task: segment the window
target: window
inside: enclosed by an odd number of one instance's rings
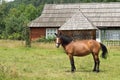
[[[106,39],[109,40],[120,40],[120,30],[107,30],[106,33]]]
[[[49,38],[56,36],[53,34],[57,33],[57,28],[47,28],[46,31],[46,38],[48,38],[51,37]]]

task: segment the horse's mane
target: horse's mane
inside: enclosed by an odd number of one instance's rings
[[[67,45],[72,41],[74,40],[70,37],[66,35],[61,35],[61,37],[60,37],[62,41],[62,45]]]

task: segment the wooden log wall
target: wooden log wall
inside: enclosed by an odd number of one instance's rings
[[[59,32],[63,32],[62,33],[69,36],[73,38],[74,39],[84,40],[93,39],[95,40],[96,38],[96,30],[66,30],[62,31]]]

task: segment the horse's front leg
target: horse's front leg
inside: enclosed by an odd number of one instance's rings
[[[74,64],[74,59],[72,55],[70,53],[69,57],[71,66],[71,72],[73,72],[77,69],[76,68]]]

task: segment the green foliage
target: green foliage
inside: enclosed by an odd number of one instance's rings
[[[0,6],[0,34],[2,34],[2,33],[5,28],[4,18],[6,15],[6,3],[4,1],[1,6],[1,3]]]
[[[14,33],[10,35],[9,34],[8,39],[17,40],[21,40],[21,35],[18,33]]]
[[[34,19],[38,16],[37,14],[37,10],[32,4],[28,4],[30,5],[26,6],[24,13],[24,17],[25,15],[29,21],[30,19],[30,21]]]
[[[1,19],[3,19],[4,22],[4,25],[2,25],[3,22],[1,22],[1,25],[3,27],[0,27],[1,28],[0,31],[1,35],[0,33],[0,38],[7,39],[14,39],[21,40],[25,39],[24,37],[29,35],[24,35],[25,32],[24,32],[26,28],[23,27],[27,27],[28,22],[34,19],[38,16],[38,12],[37,8],[36,8],[31,4],[27,5],[23,4],[20,4],[19,6],[15,8],[11,8],[8,13],[4,18],[4,20],[1,16],[0,20]],[[1,13],[2,15],[2,12]]]
[[[48,42],[49,42],[49,43],[54,41],[55,38],[53,37],[48,37],[47,39],[44,37],[41,38],[36,41],[39,42],[46,42],[44,43]]]

